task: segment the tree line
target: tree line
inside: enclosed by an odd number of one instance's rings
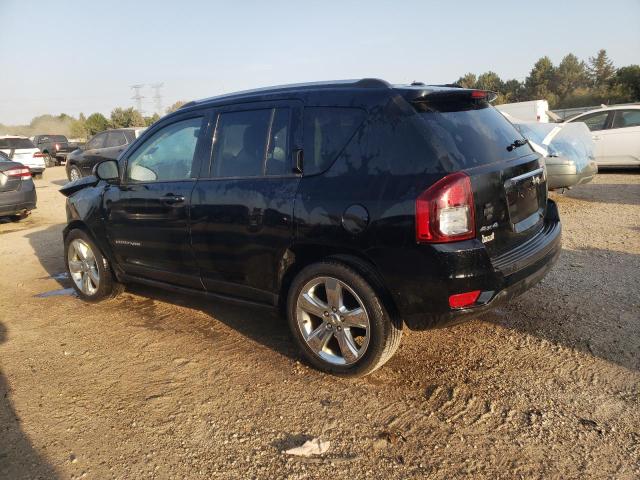
[[[568,53],[556,67],[547,55],[539,59],[523,82],[515,79],[503,80],[495,72],[490,71],[477,75],[469,73],[459,78],[455,83],[462,87],[490,90],[499,94],[494,103],[509,103],[533,100],[547,100],[551,109],[594,106],[602,104],[628,103],[640,101],[640,65],[632,65],[616,68],[603,48],[597,54],[586,61],[579,60],[574,54]]]
[[[87,139],[99,132],[114,128],[139,127],[148,127],[161,118],[156,112],[151,116],[144,116],[137,110],[132,107],[128,108],[117,107],[113,109],[109,117],[97,112],[86,116],[81,112],[77,118],[63,113],[59,115],[51,115],[47,114],[34,117],[28,125],[19,125],[9,126],[0,124],[0,134],[8,133],[17,135],[32,136],[39,134],[61,134],[73,139]],[[181,107],[185,102],[177,101],[167,109],[165,113],[170,113]]]

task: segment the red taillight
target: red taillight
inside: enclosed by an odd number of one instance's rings
[[[471,93],[471,98],[478,99],[480,99],[487,98],[488,94],[488,92],[487,91],[479,90],[473,90]]]
[[[416,199],[416,238],[417,242],[439,243],[457,241],[475,237],[475,228],[473,195],[469,176],[462,172],[457,172],[444,177],[426,190]]]
[[[477,300],[481,292],[480,290],[475,290],[473,291],[451,295],[449,298],[449,304],[451,308],[464,308],[473,305]]]
[[[31,173],[28,167],[18,167],[20,168],[15,168],[1,172],[8,177],[17,178],[29,178],[31,177]]]
[[[33,154],[33,158],[40,158],[45,157],[45,154],[40,152],[37,152]]]

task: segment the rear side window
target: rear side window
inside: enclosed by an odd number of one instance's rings
[[[214,139],[213,158],[213,175],[217,177],[256,177],[266,175],[284,175],[291,174],[289,150],[289,138],[290,108],[272,108],[266,109],[223,113],[219,115]]]
[[[122,131],[112,131],[107,133],[104,147],[108,148],[121,146],[126,144],[127,142],[124,135]]]
[[[532,152],[528,144],[517,148],[507,149],[517,139],[523,140],[522,135],[494,108],[485,102],[477,103],[450,101],[442,102],[421,102],[415,104],[423,125],[428,147],[434,150],[433,154],[447,170],[453,171],[516,158]]]
[[[320,173],[330,166],[362,123],[366,114],[363,110],[354,108],[334,107],[305,107],[304,112],[304,175],[310,175]]]
[[[616,111],[612,127],[610,128],[621,128],[636,127],[640,126],[640,109],[638,110],[622,110]]]
[[[100,133],[95,136],[87,143],[86,148],[89,149],[94,149],[103,148],[105,143],[106,135],[106,133]]]
[[[35,146],[31,140],[27,138],[5,138],[0,140],[0,148],[7,149],[28,149],[35,148]]]

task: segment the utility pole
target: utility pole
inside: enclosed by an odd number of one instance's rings
[[[142,105],[142,98],[146,98],[140,94],[140,90],[146,85],[142,84],[137,84],[135,85],[131,85],[131,87],[130,87],[134,92],[132,99],[136,101],[137,109],[141,114],[143,114]]]
[[[162,96],[160,92],[160,90],[164,85],[163,81],[160,83],[151,84],[151,86],[154,90],[154,95],[153,97],[155,105],[156,113],[158,113],[158,115],[162,116]]]

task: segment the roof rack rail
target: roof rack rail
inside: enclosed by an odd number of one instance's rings
[[[390,84],[384,80],[376,78],[364,78],[357,81],[354,85],[358,87],[365,88],[391,88]]]

